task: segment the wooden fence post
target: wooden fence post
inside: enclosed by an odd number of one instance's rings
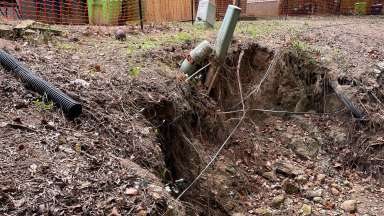
[[[140,22],[141,30],[145,29],[144,28],[143,23],[143,17],[142,4],[142,0],[138,0],[139,8],[139,12]]]
[[[191,20],[193,26],[194,23],[194,0],[191,0]]]

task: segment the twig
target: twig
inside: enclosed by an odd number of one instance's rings
[[[193,78],[202,71],[210,65],[212,64],[210,63],[209,63],[203,67],[187,78],[186,81],[188,81]]]
[[[33,132],[37,133],[37,131],[27,126],[26,126],[19,124],[15,124],[7,123],[6,126],[11,127],[9,128],[24,130],[31,132]]]
[[[210,92],[212,89],[215,82],[215,80],[221,68],[221,66],[218,66],[210,83],[209,84],[208,90],[208,94],[210,94]]]

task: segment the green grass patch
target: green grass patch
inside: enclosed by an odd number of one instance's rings
[[[54,103],[51,101],[50,100],[46,102],[43,100],[39,98],[38,98],[34,100],[33,99],[33,104],[40,109],[45,111],[52,110],[54,106]]]
[[[252,22],[247,21],[243,22],[240,22],[237,27],[236,32],[243,34],[246,36],[249,36],[255,39],[268,35],[275,31],[280,30],[283,25],[283,23],[279,21],[275,20],[271,21],[269,21],[257,22],[258,21]]]
[[[54,42],[54,47],[58,49],[64,50],[71,51],[77,50],[77,46],[75,44],[64,42],[56,42],[55,44]]]

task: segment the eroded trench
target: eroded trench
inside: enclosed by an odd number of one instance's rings
[[[327,82],[328,69],[318,64],[306,55],[296,50],[290,49],[275,51],[263,47],[256,43],[239,45],[230,51],[226,61],[219,74],[216,84],[208,97],[199,85],[181,84],[178,88],[178,93],[183,95],[184,100],[180,101],[164,100],[154,104],[145,111],[145,116],[152,124],[157,126],[157,134],[163,152],[167,170],[161,174],[166,184],[170,185],[175,196],[188,186],[206,165],[215,151],[224,142],[234,124],[225,120],[240,116],[242,107],[240,99],[239,88],[236,72],[241,52],[243,52],[240,68],[240,80],[244,97],[257,88],[262,79],[263,83],[257,93],[248,97],[245,104],[249,111],[246,117],[259,121],[267,114],[257,111],[261,109],[270,110],[283,110],[293,112],[315,112],[319,113],[334,111],[339,104],[335,105],[332,91]],[[204,177],[181,198],[188,203],[187,212],[199,215],[230,215],[232,207],[228,206],[227,200],[220,199],[215,195],[213,186],[205,183]],[[269,76],[264,78],[267,71]],[[228,114],[221,114],[230,111]]]

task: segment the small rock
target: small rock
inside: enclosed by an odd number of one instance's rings
[[[321,203],[322,201],[322,197],[315,197],[314,196],[313,201],[317,203]]]
[[[138,195],[139,193],[139,191],[135,188],[128,188],[125,190],[125,194],[132,196]]]
[[[328,200],[328,202],[327,200],[324,204],[324,208],[330,210],[335,208],[335,204],[332,202]]]
[[[381,73],[382,72],[378,69],[373,69],[373,71],[376,75],[380,75]]]
[[[335,196],[339,196],[340,194],[339,190],[333,187],[331,189],[331,193]]]
[[[292,181],[288,179],[285,179],[282,184],[282,187],[284,191],[288,194],[293,194],[298,193],[300,192],[300,188]]]
[[[121,215],[118,211],[116,207],[113,207],[113,208],[110,214],[107,215],[109,216],[121,216]]]
[[[352,185],[348,180],[344,180],[343,183],[344,186],[351,187]]]
[[[356,212],[357,208],[357,201],[355,200],[346,200],[348,201],[344,201],[341,205],[341,209],[342,209],[347,212],[353,213]]]
[[[246,216],[242,213],[233,213],[232,216]]]
[[[271,205],[273,206],[271,207],[278,208],[284,203],[285,197],[282,193],[281,195],[279,195],[273,198],[272,203]]]
[[[266,179],[270,181],[275,181],[277,180],[277,176],[276,176],[275,172],[271,171],[270,172],[266,172],[262,173],[262,176]]]
[[[339,185],[336,183],[334,182],[330,184],[330,186],[335,188],[339,188]]]
[[[69,41],[72,42],[79,42],[79,38],[75,35],[73,35],[69,37]]]
[[[35,164],[31,164],[29,168],[29,170],[33,176],[37,171],[37,165]]]
[[[125,31],[121,29],[117,29],[115,33],[115,38],[118,40],[126,40],[126,35]]]
[[[300,157],[306,159],[310,159],[314,158],[318,154],[320,147],[320,145],[317,140],[314,139],[310,137],[303,137],[299,136],[301,137],[296,137],[292,138],[291,142],[289,145],[290,148]]]
[[[317,180],[321,183],[323,183],[325,181],[326,175],[322,174],[318,174],[320,175],[317,175]]]
[[[312,214],[312,208],[311,206],[307,204],[303,204],[302,208],[300,210],[301,215],[307,216]]]
[[[147,211],[145,210],[141,210],[135,215],[138,216],[147,216]]]
[[[295,180],[297,182],[300,184],[305,184],[308,180],[306,176],[304,175],[300,175],[296,177]]]
[[[84,80],[80,79],[77,79],[72,81],[71,80],[70,84],[75,85],[81,86],[85,88],[88,88],[90,84],[90,83]]]
[[[253,213],[257,214],[255,215],[266,216],[272,216],[272,211],[266,208],[258,208],[256,209],[255,209]]]
[[[77,55],[73,55],[72,58],[72,60],[80,60],[80,57]]]
[[[382,72],[384,72],[384,61],[377,63],[376,65],[378,69]]]
[[[313,199],[315,197],[322,197],[323,190],[321,189],[317,189],[319,190],[314,190],[308,191],[305,193],[305,197],[311,199]]]
[[[299,167],[292,164],[288,162],[283,161],[279,161],[274,164],[274,167],[277,173],[282,174],[289,177],[293,177],[297,176],[301,174],[304,174],[303,170],[299,168]]]

